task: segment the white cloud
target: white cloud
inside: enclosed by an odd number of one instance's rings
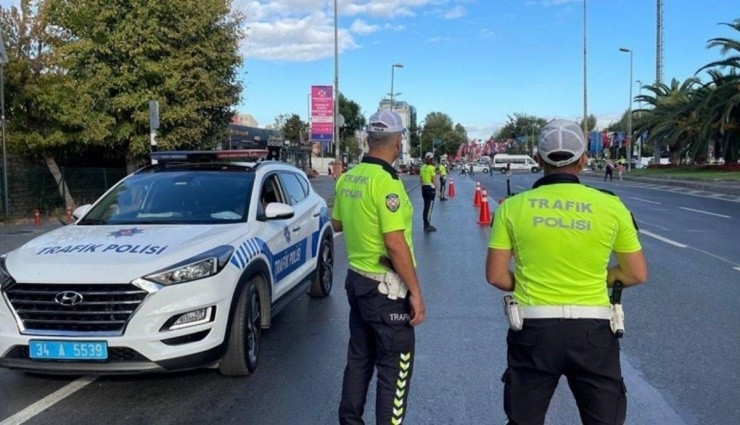
[[[246,57],[268,60],[299,61],[298,62],[312,61],[332,56],[334,47],[334,30],[333,23],[322,12],[300,19],[288,18],[269,23],[263,22],[251,23],[248,32],[248,37],[244,43],[243,50]],[[340,51],[350,50],[358,47],[349,31],[341,28],[338,32]]]
[[[245,13],[248,37],[242,46],[245,56],[264,60],[309,61],[322,59],[333,55],[334,10],[332,0],[234,0],[233,9]],[[339,28],[339,50],[343,51],[360,47],[353,38],[352,34],[364,36],[383,30],[400,32],[406,29],[404,25],[387,22],[368,22],[364,17],[385,20],[415,16],[414,10],[439,1],[440,0],[337,0],[337,9],[342,25],[342,17],[353,16],[357,17],[348,28]]]
[[[462,6],[459,5],[443,13],[443,18],[448,20],[457,19],[463,17],[467,13],[466,9]]]
[[[350,30],[353,33],[363,35],[367,35],[377,31],[381,28],[377,25],[371,25],[364,21],[357,18],[351,25]]]

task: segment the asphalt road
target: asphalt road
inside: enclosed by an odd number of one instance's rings
[[[739,392],[737,384],[738,344],[740,261],[740,197],[639,182],[606,182],[584,175],[585,183],[612,190],[623,199],[639,224],[650,271],[649,283],[625,292],[623,299],[627,316],[627,333],[622,342],[623,370],[628,389],[628,424],[740,424]],[[213,369],[162,375],[92,378],[39,376],[0,369],[0,425],[26,422],[33,424],[173,424],[205,423],[244,424],[334,424],[346,352],[348,307],[343,289],[346,266],[343,236],[335,238],[337,257],[334,292],[326,300],[299,298],[276,318],[271,329],[264,333],[258,372],[245,379],[223,378]],[[489,227],[477,225],[478,211],[471,205],[476,180],[487,188],[492,205],[507,192],[504,175],[463,177],[452,172],[458,196],[435,206],[433,221],[439,232],[428,234],[421,232],[421,197],[416,177],[403,176],[418,215],[414,226],[414,242],[427,309],[427,321],[417,330],[417,355],[406,424],[503,424],[501,375],[505,367],[505,336],[507,327],[500,303],[502,293],[486,284],[483,271]],[[549,411],[547,424],[571,424],[580,422],[566,382],[562,380]],[[0,253],[55,225],[48,222],[42,230],[25,227],[0,227]],[[509,178],[515,193],[529,188],[540,175],[515,174]],[[331,197],[333,181],[325,177],[313,180],[317,191]],[[374,423],[372,390],[366,414],[367,423]]]

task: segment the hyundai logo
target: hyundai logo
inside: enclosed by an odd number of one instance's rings
[[[55,297],[55,302],[61,305],[69,307],[77,305],[83,302],[83,297],[80,293],[73,291],[66,291],[58,293]]]

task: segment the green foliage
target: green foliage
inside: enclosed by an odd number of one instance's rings
[[[588,133],[593,130],[596,129],[597,123],[597,119],[594,114],[590,114],[588,115],[587,124],[587,128],[586,133]],[[578,123],[581,127],[582,129],[583,127],[583,119],[581,119]]]
[[[224,139],[232,112],[231,108],[238,100],[241,87],[236,80],[236,71],[241,62],[238,47],[243,35],[240,27],[243,17],[230,13],[230,1],[216,0],[159,0],[155,2],[144,0],[45,0],[46,16],[49,24],[63,30],[71,38],[55,47],[66,76],[75,82],[75,97],[83,101],[85,113],[71,118],[77,130],[76,143],[101,143],[126,153],[129,158],[142,158],[149,150],[149,123],[148,100],[158,100],[160,107],[160,125],[157,141],[160,149],[193,149],[213,147]]]
[[[453,120],[447,114],[440,112],[431,112],[425,117],[420,139],[421,146],[413,144],[413,139],[411,146],[411,152],[415,153],[422,149],[421,156],[426,152],[432,152],[436,155],[453,154],[457,151],[460,145],[467,142],[467,132],[461,124],[453,125]],[[435,140],[439,141],[436,146],[432,146]]]
[[[286,140],[294,141],[302,141],[300,137],[306,138],[308,134],[308,123],[303,122],[298,114],[280,114],[275,120],[274,128],[282,132]]]
[[[354,136],[356,132],[362,130],[366,125],[366,120],[359,105],[355,101],[348,99],[340,92],[339,103],[339,113],[344,117],[345,121],[344,126],[340,128],[340,140],[344,140]]]

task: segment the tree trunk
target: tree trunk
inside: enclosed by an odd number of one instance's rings
[[[134,172],[137,168],[138,164],[135,157],[134,156],[131,152],[127,152],[125,157],[126,161],[126,170],[127,174],[130,174]]]
[[[76,205],[67,186],[62,174],[53,156],[45,152],[42,154],[48,168],[57,184],[58,190],[60,195],[64,200],[66,208],[76,209]]]

